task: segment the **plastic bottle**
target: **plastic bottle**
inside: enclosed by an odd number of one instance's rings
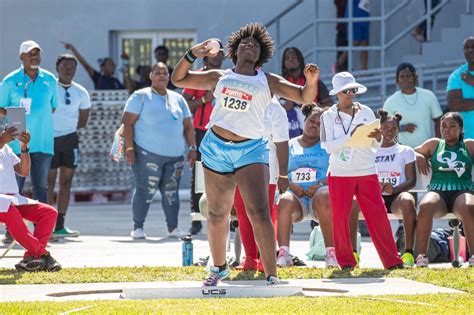
[[[182,265],[185,266],[191,266],[193,263],[193,250],[192,237],[189,235],[182,237],[182,242],[183,240],[182,247]]]

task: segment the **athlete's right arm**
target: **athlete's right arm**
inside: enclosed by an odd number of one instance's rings
[[[219,79],[223,75],[223,70],[194,71],[190,71],[193,63],[189,61],[189,58],[185,58],[185,54],[179,61],[175,67],[171,77],[172,83],[176,86],[182,88],[188,88],[202,90],[209,90],[213,91]],[[210,40],[207,40],[191,48],[186,54],[190,52],[197,58],[203,58],[209,56],[215,56],[215,54],[210,54],[207,44]]]
[[[439,138],[432,138],[427,140],[422,144],[415,148],[414,149],[416,158],[416,162],[418,169],[422,174],[427,175],[429,171],[430,167],[429,162],[428,164],[428,159],[432,157],[436,148],[437,145],[440,140]]]

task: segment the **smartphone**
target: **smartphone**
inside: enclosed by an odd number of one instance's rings
[[[14,127],[17,129],[18,135],[26,130],[26,115],[25,108],[23,107],[9,107],[8,109],[7,107],[7,112],[8,126],[10,127]]]

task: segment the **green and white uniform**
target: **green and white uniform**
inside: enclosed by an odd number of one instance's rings
[[[472,168],[472,158],[463,141],[459,142],[457,146],[451,147],[447,146],[444,140],[440,140],[431,159],[432,175],[428,190],[433,191],[472,191],[472,178],[471,174]]]

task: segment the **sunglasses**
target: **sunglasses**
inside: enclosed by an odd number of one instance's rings
[[[341,92],[347,95],[351,92],[354,94],[356,94],[358,90],[358,88],[349,88],[351,89],[347,89]]]
[[[65,97],[65,103],[66,105],[70,105],[71,103],[70,97],[70,93],[67,91],[66,90]]]

